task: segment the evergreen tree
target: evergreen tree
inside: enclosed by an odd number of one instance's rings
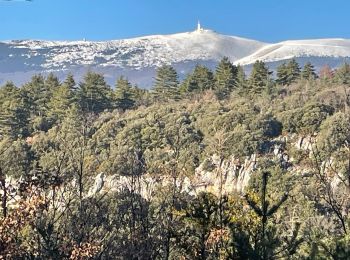
[[[227,57],[224,57],[217,66],[215,74],[215,89],[219,98],[223,98],[228,97],[231,91],[236,87],[237,87],[237,67],[232,64]]]
[[[294,58],[287,63],[284,63],[277,67],[277,77],[276,81],[278,84],[285,85],[289,85],[293,83],[300,78],[300,73],[301,73],[299,65]]]
[[[63,83],[66,86],[71,90],[74,91],[77,89],[76,84],[76,83],[72,74],[70,73],[69,73]]]
[[[314,66],[310,63],[312,62],[307,62],[304,66],[302,71],[301,74],[301,78],[304,79],[309,80],[313,80],[317,78],[317,74],[315,72]]]
[[[196,92],[200,91],[201,92],[209,89],[213,89],[214,85],[214,80],[213,73],[206,67],[201,65],[197,65],[192,73],[187,76],[187,77],[184,81],[180,89],[182,93],[191,92]]]
[[[154,97],[159,100],[176,99],[174,100],[178,99],[179,94],[178,83],[178,76],[176,71],[172,66],[168,65],[164,65],[160,67],[159,67],[157,71],[154,85],[152,91]]]
[[[67,110],[76,102],[74,94],[72,90],[68,85],[64,84],[62,84],[62,85],[57,88],[56,88],[48,105],[49,109],[48,115],[52,121],[60,120],[62,120],[66,114]]]
[[[293,82],[297,81],[300,77],[301,70],[299,64],[295,61],[297,60],[293,59],[292,60],[291,59],[287,65],[288,75],[288,84],[295,83]]]
[[[276,75],[277,73],[276,83],[277,83],[284,86],[288,84],[288,74],[287,67],[286,63],[283,63],[277,67],[277,70]]]
[[[270,76],[272,73],[268,68],[264,62],[260,61],[256,61],[253,66],[253,68],[249,78],[249,89],[251,93],[261,93],[264,91],[268,90],[271,84]]]
[[[60,83],[57,77],[53,73],[49,73],[45,80],[45,85],[48,90],[52,93],[54,90],[60,86]]]
[[[246,89],[247,82],[246,75],[242,66],[238,65],[237,68],[237,88],[241,91],[239,92],[244,92]]]
[[[350,65],[347,63],[345,63],[339,68],[335,71],[335,73],[334,77],[336,82],[340,84],[350,85]]]
[[[89,112],[98,113],[108,109],[112,108],[112,102],[113,92],[111,88],[105,81],[103,76],[99,74],[93,72],[89,72],[84,76],[84,81],[80,83],[77,92],[77,94],[80,105],[84,112]]]
[[[43,76],[41,75],[34,75],[29,83],[25,84],[22,90],[24,95],[25,95],[28,103],[28,106],[33,116],[45,116],[47,112],[48,108],[48,104],[50,100],[52,95],[52,89],[48,88],[53,85],[49,84],[45,84],[45,80]],[[47,83],[51,82],[51,80],[48,82]]]
[[[135,101],[133,97],[133,90],[131,85],[129,81],[123,77],[121,76],[117,81],[116,83],[115,96],[117,104],[117,108],[119,108],[123,110],[124,111],[128,109],[130,109],[135,105]]]
[[[0,88],[0,136],[3,135],[10,136],[16,138],[27,134],[27,131],[29,114],[24,103],[19,89],[11,82],[7,82],[4,86]]]

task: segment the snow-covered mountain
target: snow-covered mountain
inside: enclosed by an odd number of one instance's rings
[[[222,57],[227,56],[233,63],[247,65],[251,64],[256,60],[262,60],[271,63],[272,67],[279,62],[294,57],[298,58],[302,62],[311,59],[322,65],[328,63],[337,66],[350,56],[350,40],[340,39],[307,40],[295,41],[289,41],[273,44],[237,37],[224,35],[198,27],[196,31],[169,35],[159,35],[140,37],[131,39],[100,42],[80,41],[49,41],[27,40],[0,42],[0,85],[6,80],[12,80],[18,84],[25,82],[35,73],[44,73],[53,72],[62,78],[69,72],[73,73],[78,80],[90,69],[104,74],[108,82],[113,84],[118,76],[125,75],[133,82],[145,87],[151,84],[157,67],[163,64],[172,64],[182,76],[189,72],[196,64],[200,63],[213,68]]]
[[[320,57],[329,58],[339,58],[341,59],[350,57],[350,40],[344,39],[316,39],[312,40],[302,40],[286,41],[274,44],[266,45],[258,50],[252,54],[245,57],[235,62],[235,63],[243,65],[252,64],[257,60],[261,60],[267,62],[274,62],[294,58]]]

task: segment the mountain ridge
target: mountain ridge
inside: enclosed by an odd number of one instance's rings
[[[181,78],[193,69],[196,64],[200,63],[214,69],[217,63],[222,57],[226,56],[235,64],[240,64],[248,67],[257,60],[261,60],[270,64],[272,69],[281,61],[293,58],[300,59],[302,63],[307,58],[317,60],[316,68],[329,63],[336,67],[350,57],[350,39],[336,38],[301,40],[291,40],[274,43],[268,43],[235,36],[225,35],[209,30],[198,27],[196,31],[162,35],[151,35],[125,39],[105,41],[58,41],[36,40],[17,40],[0,42],[0,84],[9,79],[20,85],[34,74],[40,73],[45,74],[53,72],[63,79],[70,71],[79,79],[89,70],[94,70],[105,75],[107,81],[112,85],[121,74],[127,76],[130,81],[143,87],[149,87],[152,83],[156,68],[164,64],[171,64],[177,69]]]

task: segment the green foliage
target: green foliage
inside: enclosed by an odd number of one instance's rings
[[[228,97],[233,89],[237,87],[237,67],[233,65],[227,57],[224,57],[219,63],[216,68],[215,75],[215,90],[217,95],[220,99]]]
[[[19,177],[25,177],[30,170],[30,153],[28,145],[22,140],[14,140],[9,138],[0,139],[0,167],[2,176],[0,176],[1,180],[4,176]]]
[[[300,73],[301,73],[299,65],[294,58],[287,63],[282,63],[277,69],[277,77],[276,82],[281,85],[289,85],[297,81],[300,77]]]
[[[262,62],[256,62],[247,80],[242,66],[236,67],[225,57],[218,66],[214,77],[209,69],[199,65],[181,84],[182,97],[180,96],[176,71],[170,65],[159,68],[154,88],[150,91],[133,86],[123,77],[119,78],[114,92],[105,82],[103,76],[89,72],[78,86],[70,74],[62,84],[52,73],[46,77],[36,76],[21,88],[16,88],[11,82],[0,88],[0,208],[2,213],[1,230],[11,230],[9,238],[1,231],[0,242],[9,241],[29,259],[74,259],[80,251],[90,255],[92,259],[224,259],[346,259],[349,251],[348,241],[349,177],[349,125],[347,90],[344,81],[331,82],[335,79],[316,78],[311,64],[306,64],[302,72],[293,60],[279,68],[279,84],[276,88],[268,67]],[[41,202],[25,210],[25,202],[32,199]],[[0,259],[5,249],[12,249],[5,243],[0,244]],[[296,140],[306,140],[310,143],[300,148]]]
[[[240,93],[244,93],[246,90],[247,86],[247,82],[246,75],[242,66],[238,65],[237,68],[237,88],[239,89]]]
[[[207,242],[212,230],[218,225],[218,216],[219,208],[218,199],[215,195],[208,193],[201,192],[197,197],[192,199],[180,213],[183,217],[184,227],[180,232],[180,235],[184,238],[180,239],[181,242],[179,243],[185,254],[189,258],[196,258],[205,259],[211,254],[209,246],[208,247]]]
[[[63,83],[63,85],[65,85],[67,87],[73,92],[76,90],[76,83],[74,79],[74,76],[70,73],[69,73]]]
[[[29,112],[18,88],[9,82],[0,88],[0,138],[2,136],[21,137],[28,135],[28,124]]]
[[[264,62],[260,61],[256,61],[253,66],[252,71],[248,80],[249,84],[249,92],[253,94],[260,94],[264,92],[269,94],[269,90],[271,86],[271,81],[270,76],[272,73],[268,68]]]
[[[49,108],[48,115],[49,118],[54,121],[62,121],[64,118],[66,113],[73,104],[76,103],[76,98],[71,86],[69,83],[65,83],[57,87],[53,92],[52,97],[48,105]]]
[[[181,85],[180,90],[182,93],[193,92],[202,92],[206,90],[213,89],[214,87],[214,77],[212,72],[207,68],[201,65],[197,65],[194,69],[192,73],[188,75]]]
[[[280,117],[283,124],[284,129],[289,132],[307,133],[312,134],[318,130],[322,122],[329,116],[333,114],[334,110],[331,106],[326,105],[318,103],[311,103],[304,106],[305,107],[295,109],[291,111],[287,111],[281,114]]]
[[[301,72],[301,77],[302,79],[311,80],[315,80],[317,78],[317,74],[315,72],[314,66],[310,63],[312,62],[307,62],[304,66],[302,71]]]
[[[155,79],[154,85],[152,89],[152,92],[155,99],[160,100],[166,100],[171,99],[175,100],[179,98],[178,77],[176,70],[171,66],[167,65],[163,65],[157,69],[157,73]]]
[[[337,112],[323,121],[320,127],[320,131],[318,139],[319,144],[321,149],[329,152],[333,152],[345,146],[350,144],[350,117],[346,114],[341,112]]]
[[[55,77],[50,74],[50,77],[46,80],[42,75],[37,75],[33,76],[31,81],[23,86],[23,92],[26,98],[27,98],[28,106],[33,116],[45,116],[48,109],[48,105],[52,95],[53,90],[57,87],[58,82]]]
[[[103,76],[99,74],[91,72],[88,72],[84,77],[84,81],[79,84],[79,88],[77,90],[77,95],[79,103],[84,112],[95,113],[99,113],[107,109],[112,109],[112,104],[113,92],[111,88],[105,81]]]
[[[133,107],[135,103],[133,95],[133,90],[131,86],[130,82],[122,77],[120,77],[117,81],[115,91],[115,96],[117,104],[116,107],[124,111],[133,108]]]
[[[334,79],[337,83],[341,84],[348,85],[350,84],[350,65],[347,63],[346,63],[337,69],[336,70],[334,74]]]

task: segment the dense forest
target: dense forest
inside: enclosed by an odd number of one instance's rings
[[[294,60],[281,64],[273,74],[264,62],[259,61],[254,64],[251,73],[246,76],[242,67],[233,65],[227,58],[222,58],[214,72],[199,64],[180,83],[176,70],[167,64],[159,68],[153,84],[148,91],[132,85],[125,77],[119,77],[114,88],[109,86],[102,75],[89,71],[78,84],[71,74],[62,83],[54,74],[33,76],[31,81],[19,87],[9,82],[0,88],[0,259],[350,259],[350,113],[350,66],[346,64],[334,70],[325,65],[318,74],[309,62],[302,67]]]

